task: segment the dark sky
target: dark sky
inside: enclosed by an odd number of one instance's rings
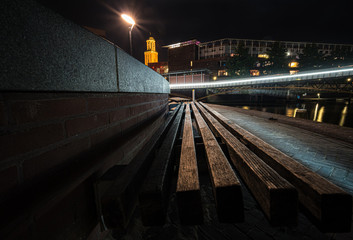
[[[224,38],[241,38],[275,40],[339,43],[353,43],[352,33],[353,27],[353,16],[350,2],[341,0],[331,1],[303,0],[199,0],[71,0],[38,0],[68,18],[79,24],[106,30],[108,38],[126,51],[129,52],[128,33],[128,26],[118,14],[129,13],[135,18],[137,25],[133,30],[133,41],[134,57],[142,61],[145,48],[145,42],[150,32],[156,40],[161,62],[167,60],[167,54],[165,49],[161,49],[161,46],[192,39],[197,39],[202,42]]]

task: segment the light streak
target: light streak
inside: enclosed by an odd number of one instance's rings
[[[248,83],[254,84],[261,83],[273,82],[275,80],[287,81],[302,80],[302,78],[310,77],[318,74],[317,78],[322,78],[324,77],[319,75],[335,74],[341,73],[348,72],[352,71],[353,76],[353,67],[348,68],[341,68],[333,70],[324,70],[312,72],[306,72],[295,74],[289,75],[291,74],[260,77],[255,77],[240,79],[232,79],[221,81],[212,82],[198,83],[176,84],[170,84],[170,89],[182,89],[201,88],[224,87],[237,85],[240,85]],[[326,76],[329,77],[338,77],[336,76]]]

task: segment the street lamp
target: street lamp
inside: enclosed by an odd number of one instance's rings
[[[130,15],[122,14],[121,17],[128,23],[132,25],[129,28],[129,33],[130,49],[130,54],[132,57],[132,37],[131,33],[133,28],[135,24],[135,22],[132,17],[128,16]]]

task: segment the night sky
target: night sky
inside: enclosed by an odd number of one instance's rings
[[[350,1],[329,1],[299,0],[294,1],[280,0],[195,0],[95,0],[39,0],[39,1],[78,24],[107,30],[107,38],[129,53],[128,26],[121,18],[119,14],[124,13],[130,14],[135,18],[137,25],[133,30],[133,56],[143,62],[143,53],[145,49],[145,42],[150,32],[157,42],[157,48],[161,61],[167,61],[167,51],[161,46],[192,39],[197,39],[202,42],[224,38],[242,38],[272,40],[341,43],[348,43],[353,44],[352,32],[353,28],[353,16]]]

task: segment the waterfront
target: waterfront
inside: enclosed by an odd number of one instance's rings
[[[218,104],[240,107],[244,109],[248,109],[274,113],[296,118],[301,118],[319,122],[329,123],[341,126],[349,127],[353,128],[353,104],[349,104],[348,101],[329,101],[321,100],[319,101],[312,101],[290,102],[275,102],[271,103],[267,102],[261,103],[250,103],[252,102],[242,103],[238,102],[234,103],[229,102],[223,103],[219,102]]]

